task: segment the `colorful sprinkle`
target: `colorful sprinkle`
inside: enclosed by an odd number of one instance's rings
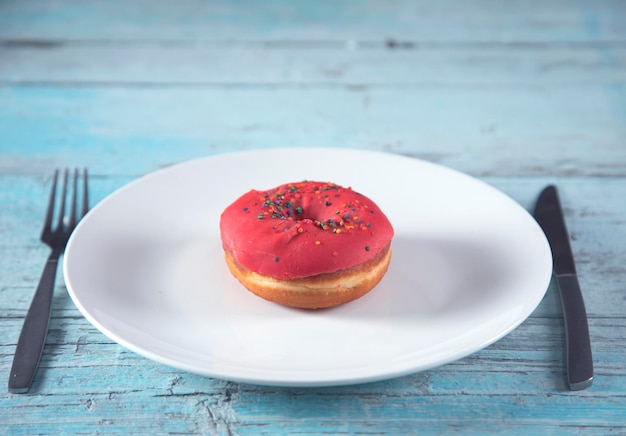
[[[340,192],[345,189],[333,183],[320,184],[311,188],[305,186],[309,182],[305,182],[290,184],[273,191],[264,192],[259,198],[259,205],[262,209],[257,218],[261,220],[267,218],[279,221],[292,221],[307,224],[312,223],[323,231],[331,229],[334,234],[339,234],[343,232],[351,232],[355,229],[365,229],[370,227],[371,223],[366,223],[359,217],[369,209],[368,205],[356,200],[344,203],[340,203],[340,207],[334,210],[333,218],[321,217],[317,221],[302,217],[305,213],[302,203],[301,189],[306,189],[308,194],[319,194],[320,204],[328,207],[333,205],[329,191],[336,191],[331,195],[335,198],[341,197]],[[298,227],[292,231],[302,233],[302,228]],[[286,231],[292,228],[292,226],[281,228]],[[243,207],[243,211],[249,211],[249,207]],[[371,209],[369,213],[375,213]]]

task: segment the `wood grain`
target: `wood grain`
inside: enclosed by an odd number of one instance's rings
[[[95,39],[144,41],[195,40],[241,40],[245,41],[290,40],[316,41],[375,40],[394,37],[401,41],[453,41],[591,42],[621,40],[624,36],[624,4],[619,0],[600,0],[594,3],[559,0],[547,3],[537,0],[502,2],[490,0],[475,0],[466,4],[450,0],[435,2],[424,2],[372,0],[349,2],[339,5],[330,0],[311,2],[296,1],[286,7],[281,0],[268,0],[260,7],[249,1],[220,1],[207,3],[200,0],[188,0],[174,6],[166,0],[151,1],[143,0],[128,5],[124,0],[83,2],[78,5],[69,0],[62,0],[51,3],[41,0],[30,1],[26,6],[15,0],[3,2],[0,26],[0,38],[47,40],[54,39],[91,40]]]

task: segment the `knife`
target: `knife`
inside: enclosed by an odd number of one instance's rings
[[[564,218],[556,187],[551,185],[543,190],[538,198],[534,213],[535,218],[543,230],[551,246],[553,258],[553,271],[558,285],[563,313],[565,329],[567,378],[570,390],[581,390],[591,386],[593,379],[593,365],[587,319],[585,307],[577,276],[574,259]]]

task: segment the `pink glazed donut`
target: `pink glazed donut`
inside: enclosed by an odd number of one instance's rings
[[[265,191],[252,190],[237,199],[223,211],[220,221],[220,232],[227,265],[231,273],[251,292],[267,300],[288,306],[309,309],[326,308],[346,303],[364,295],[378,284],[387,271],[391,257],[391,240],[395,232],[387,217],[371,199],[348,188],[329,182],[304,181],[284,184]]]

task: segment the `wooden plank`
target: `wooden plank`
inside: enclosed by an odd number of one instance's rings
[[[587,397],[550,396],[539,404],[528,404],[528,398],[522,395],[466,397],[462,394],[439,397],[435,396],[407,396],[399,397],[387,396],[358,401],[351,395],[300,395],[289,392],[255,396],[249,404],[244,402],[248,399],[235,393],[226,401],[212,394],[200,394],[182,398],[157,398],[147,403],[140,393],[123,397],[127,403],[101,395],[70,398],[63,404],[46,404],[47,397],[38,398],[30,408],[16,408],[9,417],[12,423],[18,422],[19,416],[36,411],[37,421],[11,425],[6,430],[19,433],[63,432],[85,434],[94,431],[130,434],[161,433],[220,434],[302,434],[339,433],[411,434],[418,428],[427,427],[429,433],[460,431],[471,434],[483,434],[486,427],[492,432],[505,432],[511,429],[543,433],[575,434],[583,429],[585,434],[605,434],[623,430],[623,426],[615,418],[622,418],[619,402],[609,400],[607,404],[616,409],[612,412],[603,409],[595,413],[586,413],[592,405]],[[132,416],[132,424],[119,418],[121,416]],[[75,411],[71,418],[62,412],[69,409]],[[561,418],[557,421],[553,417],[559,414]],[[380,398],[387,399],[383,405]]]
[[[195,157],[229,151],[274,147],[339,147],[381,150],[423,158],[478,176],[624,176],[626,172],[626,148],[622,145],[626,132],[626,101],[618,91],[626,91],[626,86],[590,86],[583,87],[432,87],[428,86],[379,88],[343,87],[244,87],[100,88],[16,87],[0,88],[0,136],[3,140],[0,150],[0,174],[31,172],[64,164],[89,166],[94,173],[139,174],[155,170],[155,164],[164,165]]]
[[[9,409],[12,428],[26,431],[46,428],[71,430],[81,428],[88,433],[106,421],[108,431],[116,428],[144,433],[151,428],[184,428],[196,424],[229,426],[239,432],[243,428],[261,428],[269,433],[287,431],[314,431],[319,424],[334,432],[347,423],[356,433],[374,425],[401,429],[427,420],[443,431],[461,425],[478,431],[481,425],[560,430],[580,426],[596,431],[624,428],[624,385],[617,384],[624,374],[620,356],[624,341],[615,341],[613,349],[597,348],[598,365],[593,389],[575,394],[565,390],[561,362],[562,344],[558,335],[545,335],[544,328],[557,328],[553,320],[546,323],[526,323],[497,344],[470,357],[431,371],[387,381],[348,387],[304,389],[241,385],[183,373],[146,360],[133,354],[86,336],[79,345],[56,343],[55,330],[35,386],[35,395]],[[578,413],[601,397],[606,407],[593,414]],[[545,338],[544,348],[533,350],[523,344],[536,344],[536,335]],[[8,403],[25,397],[0,398],[0,405],[5,411]],[[624,328],[623,322],[603,326],[607,335],[615,328]],[[75,412],[71,419],[59,411],[69,408]],[[74,394],[76,384],[82,386],[80,397]],[[25,413],[32,417],[26,422],[17,418]],[[131,427],[126,421],[128,416],[136,417]],[[536,391],[546,392],[546,396],[535,398]],[[59,325],[69,332],[77,330],[66,325]],[[101,362],[96,369],[90,364],[94,361]]]
[[[60,86],[171,86],[179,84],[193,86],[240,85],[306,86],[339,85],[377,86],[396,85],[509,87],[524,86],[607,86],[626,83],[626,41],[618,45],[569,47],[545,45],[486,44],[470,45],[434,45],[393,48],[383,43],[348,46],[342,43],[313,45],[304,43],[264,45],[225,43],[209,45],[192,41],[174,44],[138,43],[79,43],[53,41],[47,44],[0,43],[0,85],[56,84]]]
[[[563,335],[558,319],[531,319],[496,344],[465,359],[422,373],[386,381],[347,387],[305,389],[253,386],[221,381],[181,372],[147,360],[112,343],[89,327],[84,318],[54,317],[44,359],[34,387],[34,396],[11,411],[17,415],[27,413],[34,418],[23,425],[44,428],[48,425],[87,425],[89,429],[103,419],[110,420],[112,425],[125,425],[122,420],[130,413],[147,417],[155,412],[152,408],[164,406],[164,400],[179,410],[178,425],[189,422],[194,410],[184,405],[227,401],[232,425],[263,425],[274,431],[284,428],[311,428],[309,420],[320,419],[330,426],[335,426],[333,409],[340,405],[348,408],[346,419],[359,417],[357,410],[371,409],[367,415],[370,421],[391,424],[398,418],[408,423],[434,417],[444,426],[465,422],[498,424],[499,420],[513,420],[513,425],[526,426],[574,425],[623,428],[626,410],[619,407],[624,401],[626,387],[618,381],[625,376],[622,361],[624,340],[613,336],[612,331],[625,328],[624,319],[592,319],[591,326],[597,336],[614,338],[595,342],[596,378],[592,389],[576,394],[566,391],[562,371]],[[93,412],[91,422],[60,417],[45,425],[53,410],[72,405],[77,409]],[[591,415],[575,414],[577,407],[587,407],[595,398],[602,398],[605,403],[614,405]],[[522,413],[513,406],[515,402],[522,404],[538,391],[548,392],[543,398],[534,399]],[[10,319],[0,323],[0,337],[5,337],[20,321]],[[0,364],[6,366],[12,346],[3,344],[0,349]],[[0,406],[4,411],[12,398],[2,397]],[[152,424],[139,420],[133,424],[143,429]],[[159,414],[154,418],[161,424],[170,417]],[[77,398],[74,394],[76,385],[82,386],[82,394]],[[550,418],[559,413],[561,421],[558,425]],[[413,412],[408,417],[402,407],[410,407]],[[486,414],[492,406],[496,416]],[[537,347],[536,337],[542,338]]]
[[[26,5],[15,0],[0,2],[0,38],[46,40],[50,39],[162,41],[175,40],[271,40],[339,41],[395,39],[402,41],[520,41],[524,42],[551,41],[577,42],[584,41],[609,41],[625,39],[625,4],[618,0],[601,0],[590,3],[561,0],[548,2],[538,0],[502,2],[483,0],[461,3],[450,1],[431,2],[406,0],[390,2],[379,0],[339,2],[328,0],[312,2],[283,2],[279,0],[264,1],[261,8],[253,1],[213,1],[189,0],[173,4],[164,0],[156,1],[145,0],[129,3],[122,1],[96,1],[75,3],[69,0],[62,0],[51,3],[44,0],[30,1]]]

